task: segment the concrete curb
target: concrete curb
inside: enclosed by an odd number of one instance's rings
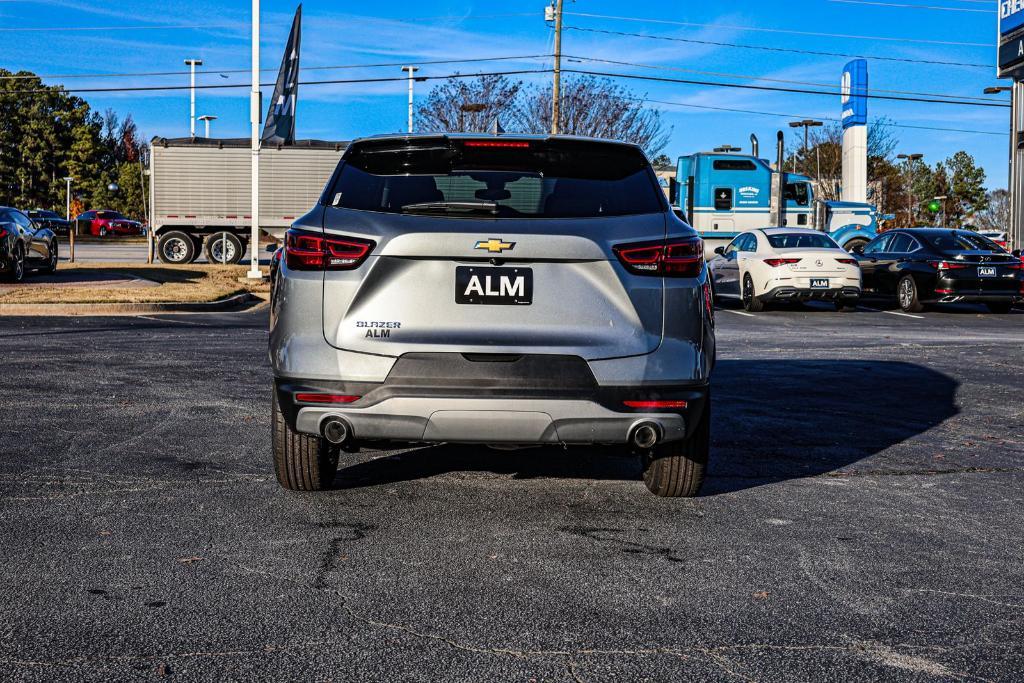
[[[250,304],[261,303],[264,299],[251,293],[245,292],[227,298],[211,302],[125,303],[93,303],[39,304],[35,303],[17,304],[0,304],[0,316],[60,316],[105,315],[131,315],[157,313],[195,312],[219,312],[235,310],[245,307]]]

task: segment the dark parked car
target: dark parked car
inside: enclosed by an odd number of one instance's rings
[[[60,236],[67,236],[70,230],[71,222],[54,211],[39,209],[32,209],[26,213],[38,227],[44,227],[51,230],[56,234]]]
[[[119,212],[111,210],[89,210],[76,217],[80,234],[104,237],[111,235],[139,235],[143,234],[141,222],[129,219]]]
[[[0,273],[7,281],[20,282],[28,270],[41,270],[45,272],[52,272],[56,270],[58,261],[58,245],[55,233],[50,229],[36,225],[26,214],[16,209],[0,206]]]
[[[993,313],[1008,313],[1014,302],[1024,299],[1024,273],[1019,256],[1008,252],[989,239],[973,231],[930,228],[888,230],[854,252],[861,268],[864,294],[895,297],[903,311],[921,311],[926,303],[983,302]]]

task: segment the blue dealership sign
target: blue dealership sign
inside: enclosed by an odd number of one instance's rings
[[[867,62],[863,59],[857,59],[846,64],[842,72],[841,91],[842,112],[841,117],[843,129],[858,125],[867,125],[867,107],[868,81]]]
[[[1024,0],[999,0],[999,34],[1002,36],[1019,28],[1024,25]]]

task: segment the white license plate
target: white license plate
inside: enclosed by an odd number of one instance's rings
[[[810,288],[815,289],[827,289],[829,286],[829,280],[826,278],[811,278],[810,281]]]
[[[988,266],[990,267],[978,267],[978,277],[995,277],[997,273],[997,269],[994,267]]]

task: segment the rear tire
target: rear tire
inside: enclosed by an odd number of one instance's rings
[[[44,274],[53,274],[57,269],[59,259],[58,250],[58,244],[55,238],[53,239],[50,245],[48,259],[46,266],[41,269]]]
[[[645,456],[643,479],[649,491],[660,497],[694,497],[699,493],[704,481],[709,455],[711,404],[709,391],[703,414],[692,436],[685,441],[671,442],[657,447],[650,453]]]
[[[867,244],[869,240],[858,238],[854,238],[856,239],[852,239],[843,246],[844,250],[850,253],[854,253],[854,249],[859,246],[863,246]]]
[[[1012,303],[1008,302],[990,302],[985,305],[991,313],[998,314],[1007,314],[1011,312],[1012,307]]]
[[[225,264],[237,264],[242,260],[244,249],[241,241],[235,234],[225,231],[212,234],[206,238],[204,248],[207,260],[212,264],[222,264],[221,258],[222,240],[224,250],[226,254]]]
[[[166,264],[177,265],[192,263],[197,255],[197,246],[194,240],[185,232],[174,230],[160,235],[157,245],[157,254],[159,259]]]
[[[742,295],[743,308],[749,312],[760,312],[764,310],[764,303],[756,296],[752,279],[749,273],[745,274],[743,282]]]
[[[921,302],[919,298],[918,288],[914,279],[911,275],[904,275],[899,281],[897,287],[897,296],[900,307],[904,312],[920,312],[924,310],[924,306]]]
[[[5,275],[4,279],[8,282],[15,283],[19,283],[24,279],[25,273],[25,262],[24,249],[21,243],[16,243],[14,249],[9,270]]]
[[[296,491],[324,490],[331,488],[336,474],[339,451],[339,447],[332,447],[323,437],[313,437],[293,431],[288,425],[280,408],[275,387],[272,402],[272,443],[275,474],[280,485],[286,489]]]

